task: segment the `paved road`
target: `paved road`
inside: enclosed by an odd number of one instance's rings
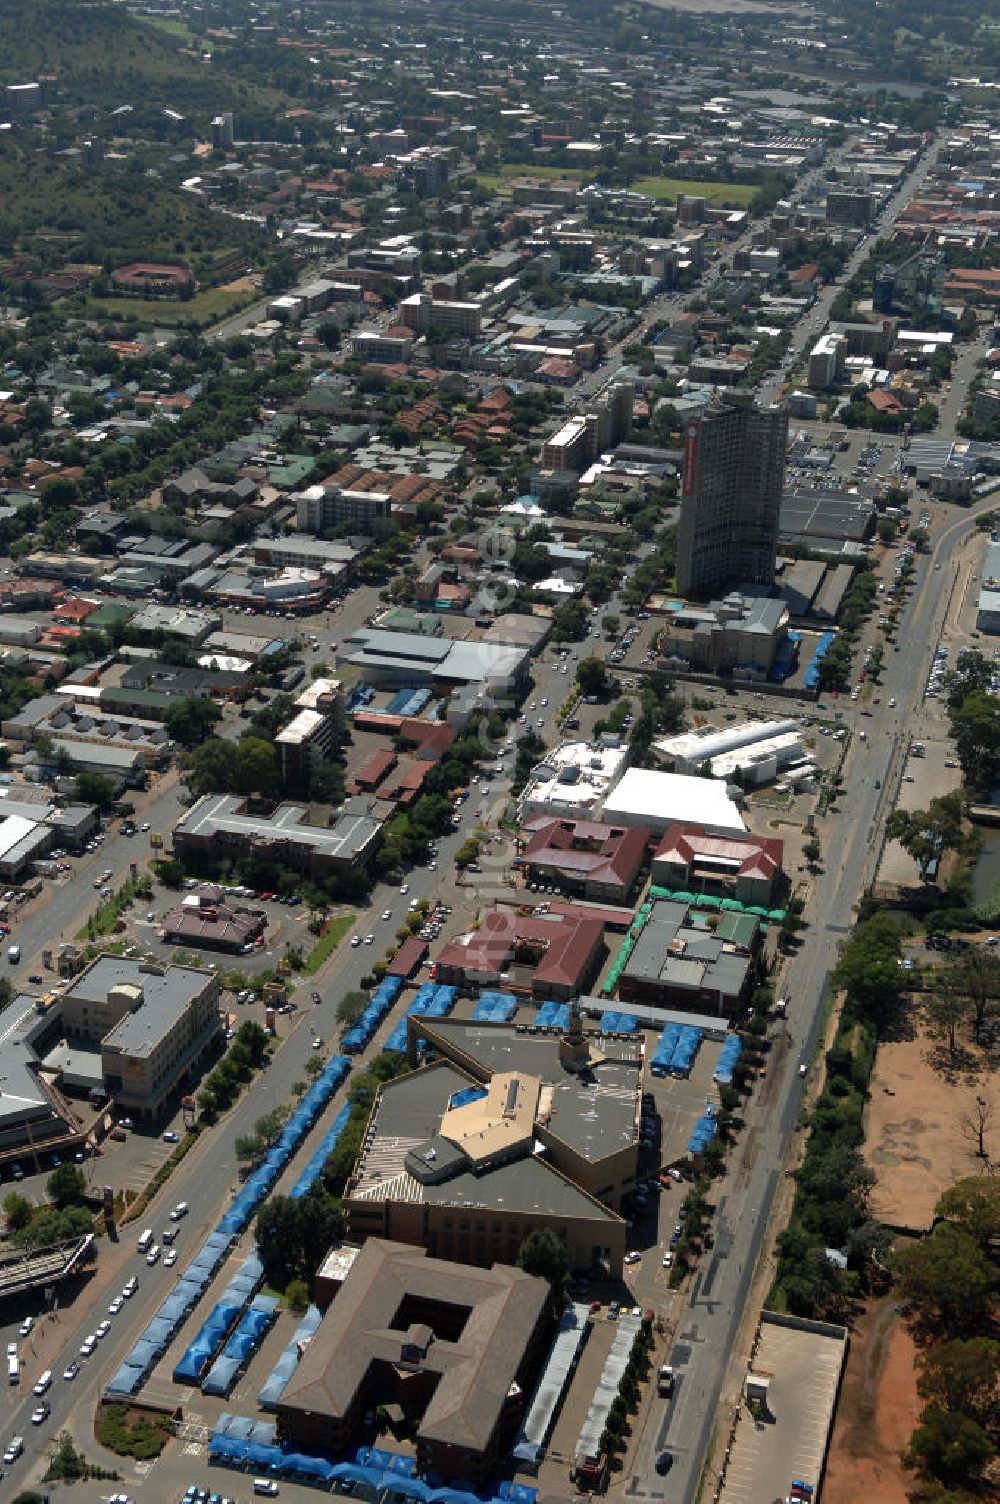
[[[799,322],[789,344],[789,356],[794,360],[801,359],[820,334],[828,321],[831,307],[841,289],[858,271],[870,253],[872,236],[857,246],[850,256],[838,281],[821,289],[812,307]],[[878,221],[878,233],[884,236],[892,229],[901,212],[925,179],[930,164],[927,152],[908,175],[900,188],[883,210]],[[785,380],[784,372],[770,374],[759,387],[760,401],[774,400],[776,393]]]
[[[148,834],[127,838],[116,830],[107,835],[103,844],[94,852],[73,860],[70,878],[46,885],[41,899],[32,901],[21,916],[15,915],[12,938],[21,945],[22,961],[16,968],[6,967],[5,973],[13,983],[25,984],[28,975],[40,968],[42,949],[54,948],[61,942],[74,940],[77,931],[101,901],[93,886],[94,877],[108,867],[113,870],[112,884],[119,885],[127,875],[129,860],[137,860],[141,869],[147,866],[152,856]],[[149,795],[133,794],[139,820],[150,822],[152,831],[170,832],[180,811],[176,775],[169,774],[154,783]]]
[[[688,1501],[695,1498],[720,1395],[748,1295],[788,1141],[794,1129],[806,1083],[798,1076],[799,1061],[812,1062],[818,1046],[831,970],[853,922],[856,902],[875,875],[885,819],[894,805],[914,718],[919,714],[926,677],[944,617],[951,578],[949,567],[960,541],[974,526],[975,510],[989,509],[988,501],[946,523],[933,542],[931,554],[920,559],[915,585],[899,631],[900,653],[889,655],[880,705],[873,705],[867,744],[855,741],[850,756],[843,811],[827,819],[823,839],[823,865],[809,909],[813,920],[801,952],[789,963],[782,986],[790,1001],[788,1027],[791,1047],[774,1052],[765,1090],[772,1112],[752,1112],[753,1124],[741,1142],[720,1203],[712,1258],[696,1277],[678,1330],[679,1372],[676,1397],[658,1427],[648,1427],[635,1471],[635,1493]],[[676,1463],[667,1481],[656,1479],[651,1465],[656,1451],[669,1446]]]
[[[456,907],[453,858],[458,847],[480,823],[497,824],[509,790],[509,774],[490,778],[488,797],[474,792],[462,807],[461,826],[438,841],[438,871],[421,866],[408,875],[406,896],[395,885],[379,884],[368,907],[357,911],[357,933],[374,932],[377,943],[352,949],[346,939],[317,977],[303,984],[303,991],[318,990],[324,1000],[317,1006],[305,1005],[273,1062],[219,1128],[205,1132],[142,1221],[160,1234],[171,1205],[183,1198],[191,1207],[178,1239],[179,1259],[175,1270],[149,1269],[134,1247],[139,1225],[123,1229],[119,1250],[103,1243],[96,1267],[79,1299],[58,1314],[58,1342],[40,1332],[25,1345],[26,1369],[21,1387],[2,1404],[0,1441],[14,1432],[26,1437],[26,1454],[7,1472],[20,1486],[39,1476],[46,1441],[68,1426],[94,1456],[91,1420],[100,1389],[135,1339],[190,1254],[214,1224],[237,1181],[234,1140],[247,1132],[269,1103],[291,1099],[293,1082],[303,1079],[314,1029],[332,1049],[339,1035],[335,1009],[344,992],[356,987],[390,940],[411,899],[440,897]],[[26,975],[59,931],[69,937],[87,915],[93,894],[85,875],[91,866],[125,871],[130,857],[148,858],[148,842],[115,835],[82,864],[80,879],[50,892],[47,905],[17,927],[25,958],[19,970]],[[551,651],[535,665],[532,724],[551,744],[555,739],[554,716],[572,681]],[[140,1280],[139,1292],[113,1321],[112,1330],[91,1359],[79,1359],[79,1346],[103,1315],[110,1300],[133,1272]],[[78,1378],[68,1383],[57,1377],[49,1394],[53,1414],[42,1428],[29,1425],[35,1402],[29,1388],[45,1364],[60,1374],[72,1357],[83,1364]],[[461,888],[464,910],[491,901],[512,852],[498,847],[475,886]],[[157,794],[155,789],[141,815],[166,833],[180,812],[176,786]],[[0,1341],[15,1340],[20,1313],[0,1330]],[[386,906],[394,912],[392,924],[379,919]],[[133,1496],[136,1488],[126,1465],[123,1473]],[[41,1344],[32,1356],[32,1342]]]
[[[640,1478],[651,1475],[650,1453],[668,1442],[678,1458],[668,1486],[670,1498],[693,1498],[713,1414],[776,1183],[777,1170],[802,1097],[796,1062],[811,1056],[822,1013],[827,978],[863,884],[869,880],[874,856],[869,834],[880,829],[899,775],[908,713],[918,706],[942,603],[933,587],[930,561],[923,561],[916,591],[900,641],[904,650],[888,664],[899,710],[889,711],[885,695],[871,728],[865,772],[851,782],[850,813],[834,818],[826,838],[825,865],[812,912],[827,917],[789,969],[787,989],[793,998],[790,1026],[795,1044],[779,1065],[772,1091],[779,1108],[759,1127],[757,1140],[721,1206],[713,1260],[695,1281],[679,1337],[691,1354],[682,1367],[676,1398],[658,1433],[651,1427],[636,1471]],[[336,1039],[335,1008],[344,991],[356,986],[381,948],[343,944],[315,982],[325,1001],[302,1017],[264,1077],[248,1092],[222,1128],[206,1133],[158,1199],[148,1223],[158,1229],[171,1203],[184,1198],[192,1209],[181,1236],[179,1265],[217,1218],[236,1177],[233,1140],[250,1129],[266,1101],[288,1099],[311,1054],[311,1026],[330,1043]],[[88,1294],[58,1318],[61,1346],[49,1364],[60,1372],[121,1284],[134,1271],[140,1279],[140,1292],[124,1309],[102,1347],[72,1385],[57,1379],[51,1392],[53,1418],[37,1431],[28,1424],[33,1401],[26,1393],[4,1408],[4,1424],[28,1438],[27,1454],[9,1472],[19,1485],[40,1472],[39,1455],[46,1439],[67,1423],[83,1438],[100,1387],[149,1317],[172,1276],[160,1266],[150,1271],[134,1249],[134,1224],[118,1256],[103,1248]],[[114,836],[80,868],[80,881],[52,888],[43,907],[17,924],[26,975],[43,948],[72,935],[92,902],[89,893],[81,908],[81,887],[91,866],[125,871],[129,858],[148,856],[146,842]],[[452,890],[451,857],[474,823],[475,798],[464,804],[462,828],[439,841],[439,870],[417,869],[409,878],[410,897],[449,895]],[[548,654],[536,665],[533,720],[551,741],[554,713],[572,682]],[[157,829],[169,831],[179,813],[175,787],[152,795],[142,814]],[[397,920],[408,900],[383,887],[358,917],[358,931],[379,933],[378,912],[390,905]],[[934,558],[946,564],[962,530],[972,524],[965,514],[936,540]],[[327,636],[342,635],[354,625],[362,595],[346,603]],[[260,310],[249,310],[215,332],[221,335]],[[258,631],[264,623],[244,619],[231,625]],[[908,196],[923,173],[919,168],[903,190]],[[881,775],[882,791],[874,790],[872,777]],[[616,599],[602,609],[602,615],[617,608]],[[496,818],[495,800],[486,811]]]

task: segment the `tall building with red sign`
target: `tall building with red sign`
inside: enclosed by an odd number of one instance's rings
[[[787,411],[783,405],[758,406],[750,392],[731,390],[717,393],[702,413],[687,423],[682,471],[680,522],[678,532],[677,577],[678,592],[687,597],[708,597],[739,584],[772,585],[774,578],[787,437]]]

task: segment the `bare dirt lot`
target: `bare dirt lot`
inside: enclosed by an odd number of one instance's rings
[[[915,1347],[889,1296],[871,1306],[852,1337],[829,1451],[823,1487],[823,1504],[852,1504],[865,1499],[877,1500],[879,1504],[908,1504],[908,1491],[913,1485],[912,1476],[904,1473],[898,1458],[914,1426],[919,1403],[914,1366]]]
[[[948,1060],[947,1047],[918,1032],[914,1038],[880,1045],[870,1083],[870,1097],[865,1116],[865,1156],[878,1178],[871,1195],[872,1216],[892,1227],[921,1232],[930,1228],[936,1200],[951,1183],[982,1168],[962,1125],[980,1092],[992,1095],[985,1056],[962,1058],[954,1065]]]

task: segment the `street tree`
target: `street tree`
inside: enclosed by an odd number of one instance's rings
[[[550,1228],[540,1228],[529,1233],[522,1242],[518,1251],[517,1264],[524,1272],[544,1278],[551,1286],[553,1309],[558,1312],[562,1310],[570,1269],[569,1255],[565,1244]]]
[[[238,1027],[234,1048],[240,1046],[246,1053],[251,1064],[258,1067],[267,1053],[269,1038],[265,1029],[255,1021],[246,1020]]]
[[[82,1171],[72,1164],[63,1164],[50,1174],[46,1183],[47,1193],[53,1204],[60,1209],[84,1203],[86,1199],[87,1189],[86,1179]]]
[[[884,1018],[896,1005],[904,984],[904,974],[900,968],[901,944],[899,929],[886,916],[877,915],[856,926],[850,945],[845,948],[834,972],[834,982],[837,987],[846,990],[875,1022]]]
[[[594,655],[581,660],[577,667],[576,674],[577,682],[581,691],[585,695],[601,695],[607,686],[605,663]]]

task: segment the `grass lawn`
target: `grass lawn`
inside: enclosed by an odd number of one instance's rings
[[[161,299],[141,299],[110,297],[92,297],[87,299],[85,313],[124,318],[133,317],[143,324],[169,326],[193,322],[201,327],[217,322],[251,303],[258,294],[252,289],[238,291],[228,287],[205,288],[187,300],[165,298]]]
[[[631,186],[633,190],[660,200],[672,200],[683,194],[704,197],[710,205],[729,204],[744,207],[757,191],[755,185],[683,179],[658,176],[649,176],[634,180]],[[478,185],[491,192],[502,191],[505,184],[523,177],[547,181],[568,180],[580,184],[592,181],[599,167],[592,168],[541,166],[529,164],[503,164],[496,173],[476,173],[475,178]]]
[[[302,966],[301,970],[303,976],[313,976],[326,961],[346,934],[352,930],[356,919],[352,912],[332,918],[329,922],[326,932],[311,949]]]
[[[151,16],[143,16],[144,23],[152,26],[180,40],[189,45],[195,44],[198,40],[197,36],[184,22],[165,17]]]
[[[729,204],[743,208],[748,203],[757,190],[755,185],[681,179],[657,176],[635,179],[631,185],[633,191],[647,195],[659,200],[673,199],[681,195],[704,197],[711,206]]]
[[[108,936],[115,932],[118,920],[126,911],[139,894],[140,885],[129,878],[113,896],[101,903],[84,926],[78,931],[75,938],[79,940],[92,940]]]

